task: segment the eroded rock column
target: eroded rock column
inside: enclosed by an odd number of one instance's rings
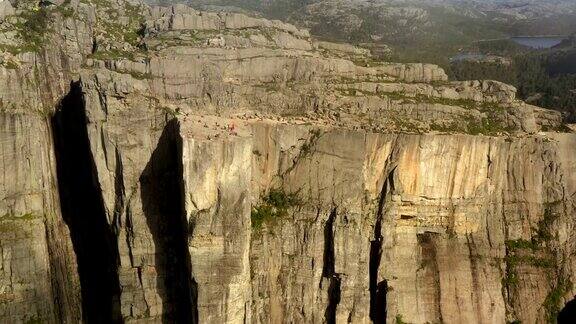
[[[248,323],[250,318],[250,270],[249,265],[250,229],[250,193],[252,142],[250,136],[238,135],[234,129],[223,133],[204,131],[201,124],[184,122],[181,127],[185,211],[188,223],[188,246],[191,263],[191,275],[196,296],[198,323]]]

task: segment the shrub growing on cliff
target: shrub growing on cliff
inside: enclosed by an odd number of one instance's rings
[[[21,21],[15,25],[16,29],[19,33],[22,40],[27,51],[39,51],[45,40],[45,35],[49,28],[50,15],[48,11],[44,8],[37,9],[39,10],[26,11],[20,14]]]
[[[399,315],[396,315],[396,324],[409,324],[405,322],[404,321],[401,314],[397,314]]]
[[[543,305],[547,311],[548,319],[548,323],[556,323],[557,316],[561,309],[562,297],[566,294],[573,288],[573,283],[563,277],[559,277],[557,283],[549,293],[546,298]]]
[[[271,222],[286,215],[287,215],[289,208],[299,205],[300,201],[296,193],[287,193],[280,189],[272,189],[268,194],[268,195],[262,198],[262,205],[254,206],[251,213],[251,217],[252,227],[255,229],[260,229],[265,222]]]
[[[555,221],[558,219],[559,215],[558,213],[554,211],[554,207],[560,202],[553,202],[544,204],[544,208],[543,219],[538,222],[538,227],[532,230],[535,232],[535,239],[539,242],[545,242],[549,241],[553,238],[554,234],[552,232],[552,227]]]

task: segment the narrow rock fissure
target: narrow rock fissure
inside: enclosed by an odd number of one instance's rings
[[[381,261],[383,240],[382,232],[382,228],[384,209],[389,190],[389,186],[393,186],[393,174],[394,170],[392,170],[384,183],[379,200],[374,229],[374,240],[370,242],[369,276],[370,302],[370,317],[373,323],[377,324],[382,323],[386,323],[387,312],[386,307],[387,300],[386,302],[388,286],[386,280],[378,281],[379,273],[379,266]]]
[[[443,323],[441,307],[440,273],[438,265],[436,242],[436,237],[440,234],[429,232],[422,233],[417,234],[417,241],[421,250],[421,268],[425,270],[429,275],[430,280],[434,280],[432,285],[434,288],[435,304],[437,305],[436,312],[437,319],[439,323]]]
[[[117,270],[119,262],[117,238],[107,220],[102,194],[97,179],[94,160],[90,149],[84,100],[79,83],[72,83],[70,92],[62,99],[52,121],[59,191],[62,215],[69,229],[77,260],[81,287],[83,318],[86,323],[122,323],[119,300],[120,288]]]
[[[558,315],[557,322],[559,324],[571,324],[575,322],[576,320],[576,295],[573,300],[569,301],[559,313]]]
[[[337,214],[336,207],[331,212],[326,222],[324,230],[324,236],[323,277],[329,279],[328,296],[328,304],[324,314],[326,324],[331,324],[336,323],[336,315],[337,307],[340,302],[341,294],[341,278],[335,271],[335,260],[334,237],[334,225]]]
[[[117,234],[117,229],[121,227],[120,221],[125,209],[125,190],[123,173],[123,167],[122,160],[119,153],[117,149],[115,151],[116,166],[115,175],[115,198],[116,198],[113,217],[112,224]]]
[[[506,304],[506,310],[507,314],[512,313],[516,318],[515,311],[513,304],[513,285],[510,284],[510,279],[516,280],[515,275],[508,262],[504,262],[505,266],[503,275],[504,275],[502,282],[502,292],[504,300]],[[507,245],[505,245],[505,250],[504,260],[509,260],[511,252]]]
[[[144,215],[153,239],[155,248],[155,268],[157,275],[156,287],[162,301],[164,311],[162,319],[164,323],[197,323],[196,295],[196,286],[191,277],[191,264],[187,242],[187,226],[184,208],[184,191],[183,187],[181,155],[181,145],[178,134],[178,125],[176,120],[172,120],[167,124],[151,157],[140,177],[141,199],[143,206]]]
[[[331,278],[335,273],[335,268],[334,235],[334,224],[336,216],[336,209],[334,208],[331,212],[325,224],[324,233],[324,245],[323,266],[323,270],[322,275],[326,278]]]

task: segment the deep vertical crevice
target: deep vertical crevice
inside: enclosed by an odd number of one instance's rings
[[[113,218],[112,223],[113,227],[112,228],[116,230],[116,234],[118,229],[120,227],[120,219],[124,212],[125,208],[125,192],[124,179],[123,175],[124,173],[122,160],[119,153],[117,149],[115,151],[116,166],[115,171],[115,204]]]
[[[386,307],[387,301],[386,301],[388,286],[386,280],[379,281],[379,269],[382,253],[383,238],[382,233],[382,227],[385,203],[387,199],[389,190],[391,190],[393,185],[393,174],[394,170],[393,168],[384,182],[379,200],[378,205],[374,230],[374,238],[370,243],[369,276],[370,302],[370,317],[374,324],[386,323],[387,312]]]
[[[559,313],[557,319],[557,323],[560,324],[571,324],[576,322],[576,295],[573,300],[569,301]]]
[[[157,290],[162,300],[164,313],[163,318],[164,323],[197,323],[196,300],[196,286],[191,279],[191,265],[187,242],[187,229],[183,199],[182,162],[177,120],[173,120],[167,124],[149,161],[140,178],[141,192],[141,199],[146,220],[155,244],[155,265],[157,276]]]
[[[334,224],[336,216],[336,209],[333,209],[330,214],[325,224],[324,233],[324,243],[323,266],[323,271],[322,273],[323,277],[329,278],[335,274],[335,262],[334,239]]]
[[[324,314],[326,324],[331,324],[336,323],[336,313],[337,307],[340,302],[341,294],[341,278],[335,271],[334,225],[337,214],[337,211],[335,207],[331,212],[326,222],[324,230],[324,244],[323,267],[322,277],[329,279],[328,296],[328,304]]]
[[[433,281],[435,303],[436,307],[435,311],[436,311],[437,320],[441,323],[443,322],[441,307],[440,273],[439,272],[437,257],[437,249],[435,241],[437,234],[437,233],[427,232],[423,233],[417,234],[417,241],[420,247],[421,259],[421,263],[420,268],[427,271],[428,274],[426,279]]]
[[[87,128],[87,120],[82,91],[79,83],[72,83],[70,92],[63,98],[52,120],[57,170],[58,183],[62,215],[69,229],[77,260],[81,287],[83,318],[85,323],[118,323],[122,321],[119,300],[120,288],[117,270],[119,259],[116,235],[108,223],[101,191],[97,178],[95,164],[91,151]]]
[[[335,274],[330,280],[330,284],[328,290],[328,297],[329,295],[328,305],[325,311],[325,319],[327,324],[336,324],[336,315],[337,307],[340,302],[341,294],[341,280],[338,274]]]

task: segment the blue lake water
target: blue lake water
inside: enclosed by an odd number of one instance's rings
[[[511,37],[510,39],[518,44],[526,46],[531,48],[538,49],[544,49],[551,48],[561,43],[567,37]]]

